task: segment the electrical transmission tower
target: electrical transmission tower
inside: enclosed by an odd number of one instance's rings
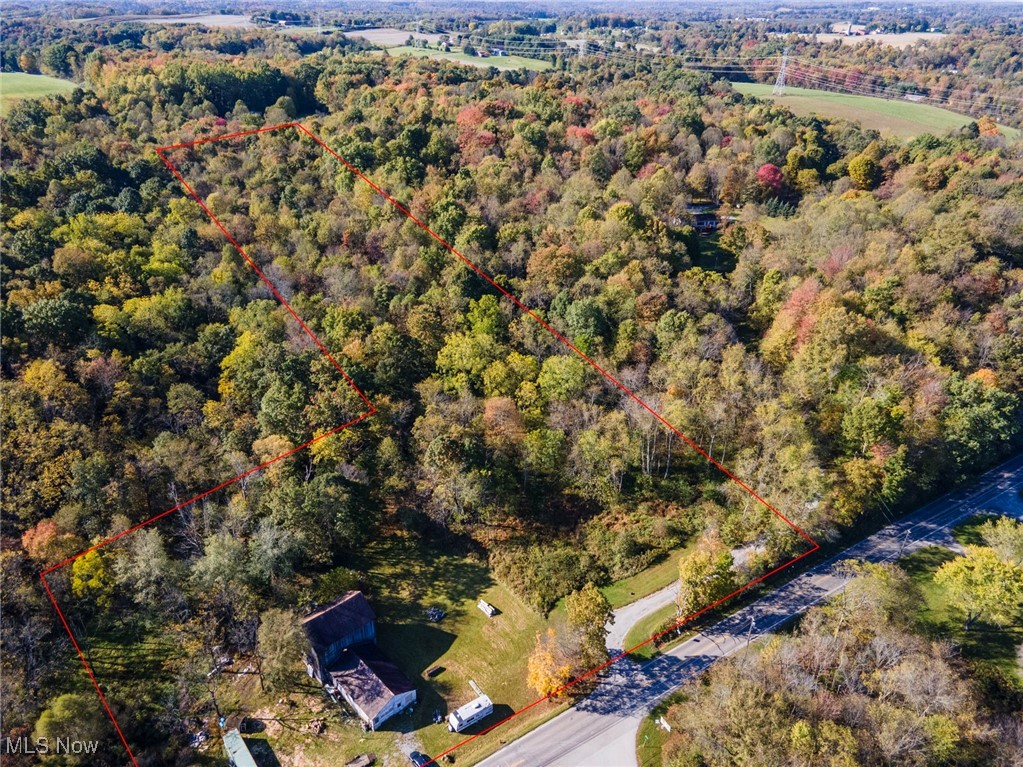
[[[780,68],[778,74],[772,93],[775,95],[780,95],[784,94],[786,82],[786,74],[788,59],[789,49],[786,47],[783,52]]]

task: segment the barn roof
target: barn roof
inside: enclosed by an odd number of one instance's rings
[[[397,695],[414,690],[415,686],[400,670],[396,665],[373,644],[365,643],[344,650],[329,672],[335,685],[342,687],[369,718],[373,720],[389,701]]]
[[[330,604],[302,618],[302,625],[314,649],[319,649],[328,647],[340,639],[356,632],[367,624],[375,621],[375,614],[361,591],[349,591]]]

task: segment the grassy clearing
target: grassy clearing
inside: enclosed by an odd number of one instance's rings
[[[667,552],[662,559],[638,574],[601,588],[602,592],[614,609],[626,605],[668,586],[678,578],[679,558],[691,548],[695,543],[689,546]]]
[[[535,694],[526,686],[527,662],[537,636],[549,623],[493,579],[485,565],[468,557],[429,547],[409,536],[392,535],[367,547],[367,587],[378,613],[378,642],[418,685],[419,701],[410,721],[425,752],[434,756],[535,700]],[[495,714],[465,734],[449,734],[445,725],[432,723],[434,711],[444,714],[476,697],[468,681],[473,680],[494,700]],[[480,739],[458,750],[458,761],[476,760],[499,746],[501,741],[534,727],[559,707],[544,704],[504,726],[493,736]],[[475,606],[481,597],[497,607],[501,614],[489,619]],[[438,623],[428,622],[423,612],[431,606],[446,610],[447,616]],[[430,680],[425,672],[437,665],[444,670]]]
[[[28,98],[39,98],[51,95],[70,92],[79,86],[69,81],[47,76],[13,72],[0,73],[0,116],[6,116],[10,109],[17,100]]]
[[[369,28],[344,30],[346,37],[361,38],[371,43],[385,48],[403,46],[410,36],[417,40],[424,40],[429,44],[436,45],[442,39],[443,35],[417,32],[412,32],[391,27],[375,27]]]
[[[962,617],[949,604],[944,590],[934,583],[933,576],[940,565],[958,556],[953,552],[937,546],[922,549],[900,560],[899,565],[908,572],[925,597],[918,613],[918,618],[926,634],[938,639],[950,639],[958,644],[964,657],[984,676],[992,673],[1015,682],[1016,688],[1023,688],[1015,650],[1023,641],[1023,624],[1001,627],[978,621],[968,631],[964,629]],[[970,542],[982,520],[972,520],[956,529],[955,534],[960,541]]]
[[[694,265],[703,269],[727,274],[734,270],[737,260],[734,255],[726,251],[719,246],[720,232],[699,237],[700,251]]]
[[[392,56],[408,55],[419,58],[433,58],[454,61],[479,67],[494,67],[500,70],[513,70],[523,68],[533,71],[542,71],[551,68],[551,64],[547,61],[514,55],[485,57],[470,56],[460,52],[453,51],[449,52],[405,46],[400,46],[387,49],[388,54]]]
[[[648,639],[655,633],[670,619],[676,615],[676,604],[669,604],[640,620],[626,635],[624,642],[626,649],[634,647]],[[646,660],[661,654],[667,649],[690,637],[696,631],[686,631],[667,645],[658,648],[653,641],[630,653],[630,657],[638,661]]]
[[[737,82],[732,84],[734,89],[742,94],[771,99],[788,108],[798,116],[818,115],[831,118],[839,118],[859,123],[865,128],[892,134],[901,138],[908,138],[925,133],[943,134],[972,122],[973,118],[926,104],[794,87],[786,87],[784,96],[773,96],[771,84]],[[1003,133],[1010,138],[1018,138],[1021,131],[1002,126]]]
[[[949,37],[943,32],[894,32],[890,33],[865,35],[852,35],[823,33],[815,36],[819,43],[832,43],[837,40],[844,45],[856,45],[860,43],[872,42],[882,45],[889,45],[894,48],[907,48],[911,45],[915,45],[943,39]]]
[[[937,32],[909,32],[907,33],[886,33],[852,36],[844,34],[822,33],[815,36],[818,41],[824,43],[830,43],[836,40],[846,45],[856,45],[861,43],[872,42],[901,49],[920,43],[925,43],[931,41],[942,40],[948,34]]]
[[[243,28],[250,29],[257,27],[248,14],[233,14],[211,13],[209,14],[179,14],[171,15],[149,14],[131,14],[101,15],[74,19],[75,22],[86,24],[101,24],[107,27],[120,23],[132,23],[162,25],[200,24],[209,27]]]

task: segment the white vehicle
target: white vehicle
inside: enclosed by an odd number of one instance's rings
[[[452,732],[460,732],[482,720],[493,712],[493,705],[489,697],[484,694],[457,709],[448,716],[448,729]]]

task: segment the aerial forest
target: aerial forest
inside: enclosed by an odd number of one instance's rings
[[[354,555],[384,527],[471,552],[534,611],[545,616],[563,596],[633,575],[689,541],[751,552],[741,565],[747,581],[804,551],[808,543],[722,474],[707,456],[734,472],[791,521],[825,544],[912,507],[1018,449],[1023,407],[1023,151],[983,120],[952,134],[895,141],[844,122],[804,117],[736,93],[725,81],[672,64],[560,57],[551,71],[502,71],[364,52],[356,41],[300,45],[269,33],[172,29],[66,33],[55,44],[44,28],[6,28],[15,48],[84,85],[67,96],[20,103],[2,121],[2,485],[3,690],[8,731],[28,732],[72,714],[92,691],[39,579],[39,572],[173,507],[181,510],[49,573],[46,582],[81,634],[159,638],[191,651],[167,687],[127,681],[110,691],[126,734],[152,764],[171,764],[187,732],[176,712],[204,705],[204,662],[222,652],[251,653],[266,610],[297,610],[329,597],[329,584],[358,583]],[[367,406],[160,159],[155,148],[298,121],[701,447],[700,455],[305,135],[294,128],[167,151],[167,156],[372,404],[374,414],[191,504],[187,500],[364,414]],[[887,622],[875,631],[922,663],[937,657],[948,694],[967,699],[942,655]],[[771,650],[779,654],[817,646],[842,619],[835,609],[816,612],[801,633]],[[708,205],[722,212],[719,232],[698,233],[693,211]],[[75,723],[108,742],[117,737],[100,711]],[[714,722],[678,720],[693,738],[711,738]],[[741,671],[726,665],[714,678],[749,686]],[[853,652],[870,640],[839,634]]]

